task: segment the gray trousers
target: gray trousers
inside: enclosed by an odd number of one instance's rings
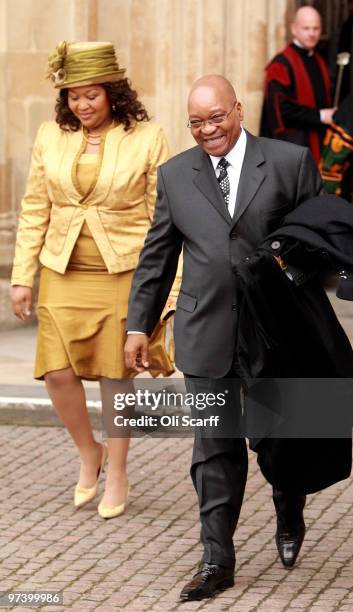
[[[240,397],[240,381],[233,378],[234,374],[222,379],[206,379],[185,375],[186,392],[196,394],[211,394],[211,396],[226,392],[226,405],[221,407],[207,406],[202,411],[192,408],[192,417],[204,419],[215,415],[221,417],[218,427],[196,427],[195,432],[191,471],[191,477],[198,497],[201,525],[201,539],[204,549],[202,561],[221,565],[233,569],[235,565],[235,554],[233,542],[233,536],[239,517],[247,478],[248,462],[246,443],[242,433],[242,421]]]

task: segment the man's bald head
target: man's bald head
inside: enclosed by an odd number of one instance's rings
[[[294,19],[294,22],[301,22],[303,19],[314,18],[318,19],[321,23],[321,17],[318,11],[314,7],[308,6],[302,6],[296,11]]]
[[[192,134],[196,141],[208,154],[216,156],[224,156],[233,148],[240,134],[241,129],[240,124],[242,117],[242,106],[237,100],[233,86],[225,77],[218,75],[208,75],[200,78],[193,84],[188,99],[188,111]]]
[[[236,94],[234,89],[232,85],[229,80],[224,77],[220,75],[206,75],[196,80],[193,84],[190,91],[188,99],[188,105],[189,107],[190,100],[196,91],[197,94],[199,89],[206,89],[208,88],[216,90],[220,92],[222,96],[226,97],[233,101],[236,100]]]
[[[317,10],[310,6],[303,6],[296,12],[294,20],[291,27],[292,35],[306,50],[311,51],[314,49],[318,42],[321,34],[321,17]]]

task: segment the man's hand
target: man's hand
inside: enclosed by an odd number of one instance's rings
[[[320,112],[320,116],[321,122],[329,126],[332,122],[332,118],[337,109],[337,107],[333,107],[335,108],[329,108],[321,109]]]
[[[31,314],[32,308],[32,290],[30,287],[15,285],[11,289],[11,294],[12,308],[13,312],[17,317],[23,321],[27,320]]]
[[[149,340],[147,334],[136,334],[132,333],[127,335],[127,338],[124,349],[126,366],[133,369],[137,372],[140,373],[144,371],[149,367],[148,354],[148,350]]]

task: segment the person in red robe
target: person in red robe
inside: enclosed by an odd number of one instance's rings
[[[264,103],[261,122],[260,135],[289,141],[301,145],[310,147],[313,156],[317,164],[319,164],[321,143],[325,133],[326,125],[330,125],[335,108],[331,108],[330,83],[328,69],[323,59],[315,50],[321,34],[321,19],[319,14],[313,7],[305,6],[300,8],[296,13],[291,29],[294,40],[272,60],[266,67]]]

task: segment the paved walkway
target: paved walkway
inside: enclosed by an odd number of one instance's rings
[[[306,511],[307,535],[296,567],[292,570],[284,569],[277,558],[274,541],[275,521],[270,489],[259,473],[252,455],[245,500],[236,537],[237,565],[235,586],[213,600],[191,603],[178,603],[179,593],[200,557],[197,512],[194,493],[187,475],[191,449],[191,439],[162,439],[138,438],[132,440],[129,467],[131,502],[123,516],[106,522],[97,515],[95,501],[80,510],[73,509],[72,498],[78,467],[74,449],[65,431],[60,428],[5,426],[0,428],[0,449],[2,466],[0,520],[0,589],[59,590],[64,593],[64,608],[80,612],[126,610],[133,612],[141,610],[189,610],[263,612],[285,611],[348,612],[353,610],[353,481],[349,480],[309,497]],[[44,610],[58,610],[63,608],[48,607]]]

